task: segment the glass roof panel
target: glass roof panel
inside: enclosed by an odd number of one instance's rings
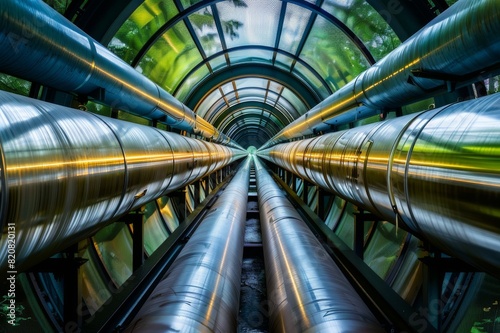
[[[222,68],[227,67],[227,63],[224,55],[222,55],[212,59],[209,61],[210,65],[214,72],[215,71],[219,70]]]
[[[304,8],[288,2],[285,17],[283,24],[283,29],[281,34],[279,48],[293,54],[297,53],[297,49],[311,16],[311,11],[304,9]]]
[[[266,89],[268,83],[267,79],[252,77],[245,77],[247,78],[243,78],[235,80],[236,84],[236,85],[239,89],[251,88],[256,87],[264,89]]]
[[[354,32],[357,36],[365,45],[376,60],[380,59],[400,44],[400,41],[392,29],[379,13],[365,0],[326,0],[322,5],[322,9],[333,15],[341,21]]]
[[[270,64],[272,63],[273,52],[269,50],[257,49],[245,49],[243,50],[233,51],[229,53],[230,60],[232,65],[240,63],[256,62]]]
[[[240,93],[239,97],[239,101],[242,102],[258,102],[267,104],[271,106],[271,107],[275,107],[274,106],[273,100],[276,100],[276,95],[272,93],[267,94],[267,99],[264,95],[258,96],[252,95],[252,91],[249,91],[245,90]],[[271,100],[269,97],[270,95],[274,95],[275,96]],[[232,103],[231,107],[232,106],[236,105],[238,103]]]
[[[229,104],[229,108],[230,107],[236,104],[239,104],[241,101],[239,97],[241,96],[238,93],[238,98],[234,91],[233,91],[226,94],[225,95],[226,100]]]
[[[205,117],[206,113],[211,109],[220,105],[221,102],[224,103],[222,96],[219,89],[217,89],[207,96],[197,108],[195,111],[202,117],[206,118],[208,117]]]
[[[206,7],[189,16],[189,20],[194,28],[195,33],[200,42],[207,57],[212,55],[218,52],[222,51],[222,45],[216,26],[213,16],[212,12],[211,7]]]
[[[229,82],[222,85],[221,88],[224,94],[226,95],[234,91],[233,83],[231,82]]]
[[[266,97],[266,103],[272,105],[273,107],[277,103],[280,96],[274,92],[270,91],[269,92]]]
[[[276,57],[275,65],[278,67],[283,69],[289,72],[293,62],[293,59],[283,54],[279,53],[276,56]]]
[[[240,102],[243,100],[248,100],[261,102],[265,102],[265,98],[266,90],[257,88],[247,88],[243,89],[238,89],[238,94]],[[236,104],[233,98],[230,103],[232,107],[232,105]],[[229,95],[228,98],[230,97]]]
[[[249,102],[256,102],[265,103],[264,96],[262,93],[259,97],[259,95],[253,95],[251,90],[244,90],[240,93],[239,97],[240,103]]]
[[[186,78],[186,79],[178,88],[174,96],[182,102],[184,102],[187,97],[191,91],[193,87],[210,74],[209,70],[208,70],[207,66],[202,66],[197,70]]]
[[[321,96],[327,97],[331,94],[327,87],[324,86],[322,81],[315,76],[310,70],[300,63],[296,63],[296,64],[293,70],[294,74],[295,74],[305,82],[308,82],[311,87]]]
[[[180,82],[192,68],[202,60],[202,57],[193,41],[185,24],[181,21],[172,28],[166,31],[152,46],[137,66],[138,70],[158,84],[171,94]]]
[[[290,105],[294,107],[300,116],[301,115],[308,111],[306,104],[294,93],[290,90],[286,88],[285,88],[282,93],[282,99],[285,99]],[[283,103],[282,100],[281,103]]]
[[[284,118],[287,119],[287,124],[291,122],[295,119],[299,117],[299,113],[295,110],[295,106],[291,105],[288,101],[282,98],[280,98],[279,103],[274,106],[274,108],[280,112],[283,116],[284,117],[280,117],[280,119]]]
[[[203,0],[180,0],[180,2],[182,5],[184,9],[185,9],[202,1]]]
[[[315,69],[326,81],[331,89],[335,91],[347,83],[364,70],[368,68],[369,64],[363,55],[353,42],[339,29],[321,16],[317,16],[316,20],[310,34],[300,55],[300,57]]]
[[[153,0],[147,0],[139,6],[120,28],[107,47],[125,61],[131,64],[133,60],[139,51],[160,27],[173,17],[179,13],[173,1]]]
[[[277,129],[279,125],[279,120],[268,112],[255,108],[244,108],[232,113],[230,117],[226,117],[219,127],[222,129],[228,126],[233,125],[236,123],[245,124],[256,124],[271,123],[274,128]]]
[[[278,94],[280,94],[283,89],[283,85],[280,84],[274,81],[269,81],[269,90],[274,92]]]
[[[245,1],[232,2],[228,1],[217,3],[217,9],[223,25],[224,37],[228,49],[239,46],[246,45],[261,45],[274,47],[276,36],[278,22],[277,18],[279,17],[281,5],[281,1],[257,0]]]
[[[211,108],[207,110],[204,117],[206,120],[213,123],[214,120],[217,116],[221,112],[227,108],[227,103],[226,105],[224,98],[223,100],[222,98],[218,101],[209,107]]]

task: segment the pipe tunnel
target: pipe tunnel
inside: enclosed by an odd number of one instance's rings
[[[1,276],[16,274],[15,284],[1,285],[8,295],[14,285],[17,308],[0,313],[14,331],[85,331],[94,332],[160,330],[223,331],[336,331],[457,332],[479,330],[495,332],[498,289],[498,129],[498,63],[498,1],[424,0],[394,3],[376,0],[336,1],[154,1],[91,0],[7,2],[0,4],[0,88],[32,98],[0,92],[0,240]],[[248,229],[261,229],[262,235],[249,242]],[[249,162],[248,152],[258,151],[254,166]],[[389,120],[378,118],[380,112],[389,112]],[[89,112],[71,109],[81,103]],[[420,113],[431,104],[437,108]],[[270,178],[264,169],[276,172]]]

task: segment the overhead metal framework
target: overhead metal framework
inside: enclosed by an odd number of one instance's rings
[[[173,1],[162,5],[147,1],[134,12],[110,42],[108,46],[139,71],[148,76],[203,117],[213,101],[212,94],[237,78],[260,78],[275,81],[284,86],[292,108],[301,114],[344,85],[353,78],[352,74],[367,68],[400,42],[390,28],[373,8],[357,1],[347,5],[333,1],[319,1],[315,4],[304,1],[198,1],[193,3],[185,1]],[[261,101],[273,91],[269,87],[251,94],[254,101]],[[356,8],[365,11],[357,22],[350,20],[347,15]],[[216,108],[221,114],[233,103]],[[234,92],[237,96],[242,94],[237,86]],[[322,38],[327,33],[331,41]],[[182,61],[182,66],[177,66],[176,61]],[[359,34],[359,29],[364,29],[363,34]],[[285,112],[277,109],[273,113]],[[250,114],[259,117],[250,110]],[[325,41],[318,44],[317,40]]]

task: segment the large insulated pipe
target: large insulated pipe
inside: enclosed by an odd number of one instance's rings
[[[407,229],[430,242],[445,252],[497,277],[500,273],[500,93],[420,113],[296,142],[281,144],[260,153],[260,155],[357,205],[375,213],[389,221],[404,224]]]
[[[133,124],[0,91],[0,219],[1,233],[0,246],[1,270],[6,273],[8,241],[15,234],[16,270],[21,271],[80,240],[91,235],[110,221],[121,215],[169,192],[183,187],[244,155],[244,152],[220,145],[201,141],[149,127]]]
[[[116,108],[147,118],[161,121],[173,127],[203,136],[219,143],[230,145],[236,148],[242,148],[180,102],[159,86],[130,66],[42,1],[32,0],[21,1],[11,0],[3,0],[0,5],[0,68],[1,72],[46,85],[62,91],[94,96],[96,100]]]
[[[165,275],[126,330],[128,332],[236,332],[239,303],[244,238],[248,191],[250,158],[247,159],[212,207]]]
[[[282,191],[263,167],[261,162],[255,157],[257,186],[266,274],[270,320],[269,325],[269,332],[385,332],[379,323],[338,267],[324,249],[289,201],[285,197]]]
[[[460,0],[438,16],[410,38],[386,56],[329,97],[283,129],[264,145],[262,149],[287,140],[327,131],[334,125],[343,124],[377,114],[384,110],[394,109],[424,98],[436,95],[447,90],[447,85],[470,83],[481,75],[488,75],[488,70],[496,66],[497,71],[500,63],[500,0]]]

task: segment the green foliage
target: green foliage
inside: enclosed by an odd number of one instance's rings
[[[331,3],[332,7],[327,10],[338,18],[350,28],[365,45],[376,60],[379,60],[399,45],[400,41],[392,29],[382,17],[369,3],[364,0],[354,0],[347,3],[335,2]]]
[[[64,14],[66,11],[71,2],[71,0],[44,0],[47,4],[59,12],[59,13]]]
[[[31,83],[29,82],[15,77],[0,73],[0,90],[6,91],[18,94],[27,96],[29,93],[31,85]]]
[[[130,64],[138,51],[143,46],[142,39],[140,36],[141,32],[135,23],[131,20],[127,20],[122,26],[114,37],[112,41],[108,46],[109,49],[119,57]]]
[[[11,312],[8,306],[10,304],[10,300],[11,298],[6,295],[2,295],[3,300],[0,303],[0,320],[1,326],[12,325],[7,323],[10,319],[11,318],[7,315]],[[14,323],[13,327],[14,326],[18,326],[21,324],[18,322],[23,321],[29,320],[32,318],[30,317],[23,317],[23,313],[25,309],[26,308],[22,305],[17,305],[17,303],[16,302],[15,311],[16,315]]]
[[[235,39],[239,37],[239,35],[236,31],[241,27],[243,26],[243,23],[234,20],[230,20],[228,21],[222,22],[222,24],[224,28],[226,34],[230,36],[231,39]]]

